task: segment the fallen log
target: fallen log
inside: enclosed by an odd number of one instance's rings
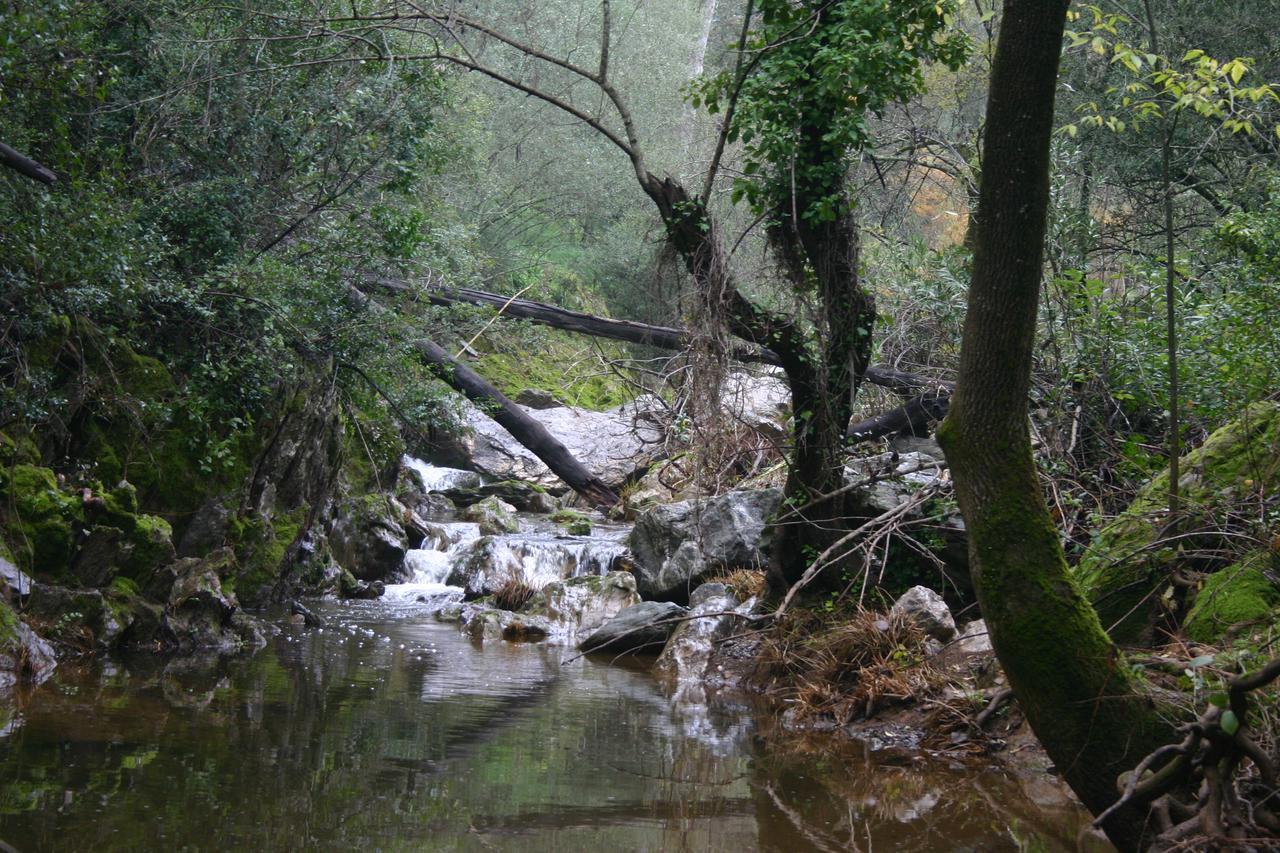
[[[0,164],[17,171],[27,177],[46,184],[53,184],[57,179],[56,173],[41,164],[22,154],[4,143],[0,143]]]
[[[501,311],[504,315],[575,333],[674,350],[686,349],[692,344],[692,337],[687,330],[624,320],[616,320],[583,313],[547,303],[509,297],[469,288],[435,288],[424,291],[426,297],[433,305],[446,306],[467,304],[492,307]],[[924,376],[881,366],[871,366],[866,369],[865,380],[903,395],[919,394],[924,389],[943,388],[950,389],[954,383],[936,381]],[[728,354],[737,361],[781,366],[779,355],[768,348],[744,342],[733,347]],[[403,293],[413,290],[408,283],[391,279],[375,279],[364,284],[394,293]]]
[[[618,503],[620,497],[584,466],[541,424],[470,368],[454,360],[446,350],[427,338],[417,338],[410,345],[432,374],[484,408],[491,417],[571,488],[595,507],[610,508]],[[349,293],[353,304],[377,314],[387,315],[389,311],[355,288],[351,288]]]
[[[850,425],[847,431],[848,443],[855,444],[890,435],[905,435],[926,436],[930,434],[930,424],[944,418],[949,407],[951,392],[945,388],[917,395],[898,408]]]

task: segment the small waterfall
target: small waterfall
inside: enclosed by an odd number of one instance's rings
[[[424,492],[447,491],[453,489],[468,489],[480,487],[483,483],[481,475],[472,471],[434,466],[422,460],[406,455],[401,458],[404,466],[415,473],[421,482]]]
[[[474,523],[458,522],[427,525],[427,534],[419,549],[409,550],[405,556],[405,566],[410,572],[410,580],[402,584],[387,585],[385,596],[394,600],[424,600],[443,597],[455,598],[461,594],[462,588],[446,584],[456,559],[467,552],[480,536],[478,525]]]

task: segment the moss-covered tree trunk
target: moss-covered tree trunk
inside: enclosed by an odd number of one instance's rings
[[[1033,730],[1074,791],[1096,814],[1118,799],[1117,775],[1135,766],[1152,749],[1173,739],[1173,731],[1143,696],[1090,606],[1070,577],[1058,534],[1045,507],[1031,450],[1027,408],[1049,189],[1049,151],[1058,64],[1067,0],[1006,0],[990,85],[975,252],[956,394],[939,436],[952,469],[960,505],[968,529],[974,582],[995,650]],[[1146,821],[1142,810],[1118,810],[1104,826],[1110,838],[1121,850],[1141,847]]]

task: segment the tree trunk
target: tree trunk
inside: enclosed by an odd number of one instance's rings
[[[419,338],[410,345],[435,376],[483,407],[491,417],[571,488],[594,506],[604,508],[612,507],[619,502],[619,496],[587,469],[540,423],[467,366],[456,361],[442,348],[429,339]],[[350,299],[358,306],[385,315],[390,313],[357,289],[350,288]]]
[[[46,184],[53,184],[57,179],[56,173],[7,145],[0,143],[0,164],[15,170],[27,177]]]
[[[1173,740],[1173,731],[1144,696],[1070,575],[1057,532],[1046,510],[1032,454],[1027,409],[1049,190],[1049,155],[1057,72],[1067,0],[1006,0],[990,85],[975,252],[957,388],[939,437],[946,451],[969,536],[973,580],[993,645],[1031,727],[1076,794],[1096,814],[1119,798],[1115,780],[1157,746]],[[1145,814],[1139,807],[1115,812],[1103,828],[1120,849],[1137,849],[1144,838]]]

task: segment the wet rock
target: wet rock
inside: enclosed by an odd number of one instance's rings
[[[32,580],[13,563],[0,555],[0,598],[11,603],[21,604],[26,602],[32,591]]]
[[[382,597],[385,592],[385,584],[381,581],[374,581],[370,582],[356,581],[353,585],[344,588],[343,595],[347,598],[362,600],[374,600]]]
[[[926,587],[916,585],[902,595],[891,608],[891,614],[903,617],[915,624],[922,631],[934,639],[944,643],[952,639],[956,634],[956,627],[951,612],[939,594]]]
[[[461,516],[464,520],[478,524],[482,535],[499,535],[505,533],[515,533],[519,531],[519,522],[515,515],[515,507],[496,497],[488,497],[462,510]]]
[[[559,502],[542,487],[520,481],[509,480],[480,486],[479,494],[485,497],[497,497],[521,511],[536,513],[551,513],[559,510]]]
[[[395,582],[403,577],[404,556],[408,548],[407,535],[402,523],[408,510],[397,501],[384,495],[373,494],[348,499],[339,504],[329,535],[330,548],[337,563],[359,580]]]
[[[446,580],[449,585],[463,587],[468,600],[494,594],[505,585],[518,582],[538,590],[553,582],[581,576],[605,574],[613,569],[626,550],[620,543],[585,540],[550,539],[537,536],[484,536],[470,544],[464,556],[454,563]]]
[[[7,603],[0,601],[0,690],[7,689],[20,682],[37,684],[48,678],[56,667],[56,658],[52,646],[42,638],[28,625],[20,619]]]
[[[326,626],[324,620],[315,614],[299,602],[295,600],[290,603],[290,607],[291,615],[301,617],[304,625],[313,628]]]
[[[545,640],[554,628],[549,620],[535,615],[516,613],[478,604],[469,604],[461,606],[457,619],[461,631],[473,640],[482,641],[506,640],[514,642],[533,642]]]
[[[201,650],[233,651],[245,645],[244,624],[233,624],[233,616],[238,612],[238,604],[234,595],[223,591],[216,564],[206,560],[190,558],[178,562],[163,619],[164,644],[181,652]]]
[[[563,527],[566,533],[577,536],[589,536],[592,531],[591,519],[585,514],[571,509],[562,509],[552,514],[551,520]]]
[[[678,623],[655,665],[655,671],[679,681],[694,681],[716,684],[720,679],[715,677],[713,660],[717,642],[743,627],[745,620],[732,614],[747,615],[755,604],[755,598],[742,603],[725,584],[709,583],[698,587],[690,596],[689,620]]]
[[[634,557],[639,592],[644,599],[686,601],[691,590],[712,573],[739,568],[757,569],[767,562],[767,525],[782,501],[781,489],[730,492],[716,497],[657,506],[642,513],[629,537],[629,544]]]
[[[585,576],[551,583],[542,588],[520,612],[546,618],[555,628],[557,633],[572,636],[594,632],[620,612],[640,601],[634,576],[627,572],[615,571],[603,576]]]
[[[672,602],[644,601],[624,609],[585,639],[579,646],[583,652],[593,652],[658,654],[676,628],[679,619],[688,613],[688,609]]]

